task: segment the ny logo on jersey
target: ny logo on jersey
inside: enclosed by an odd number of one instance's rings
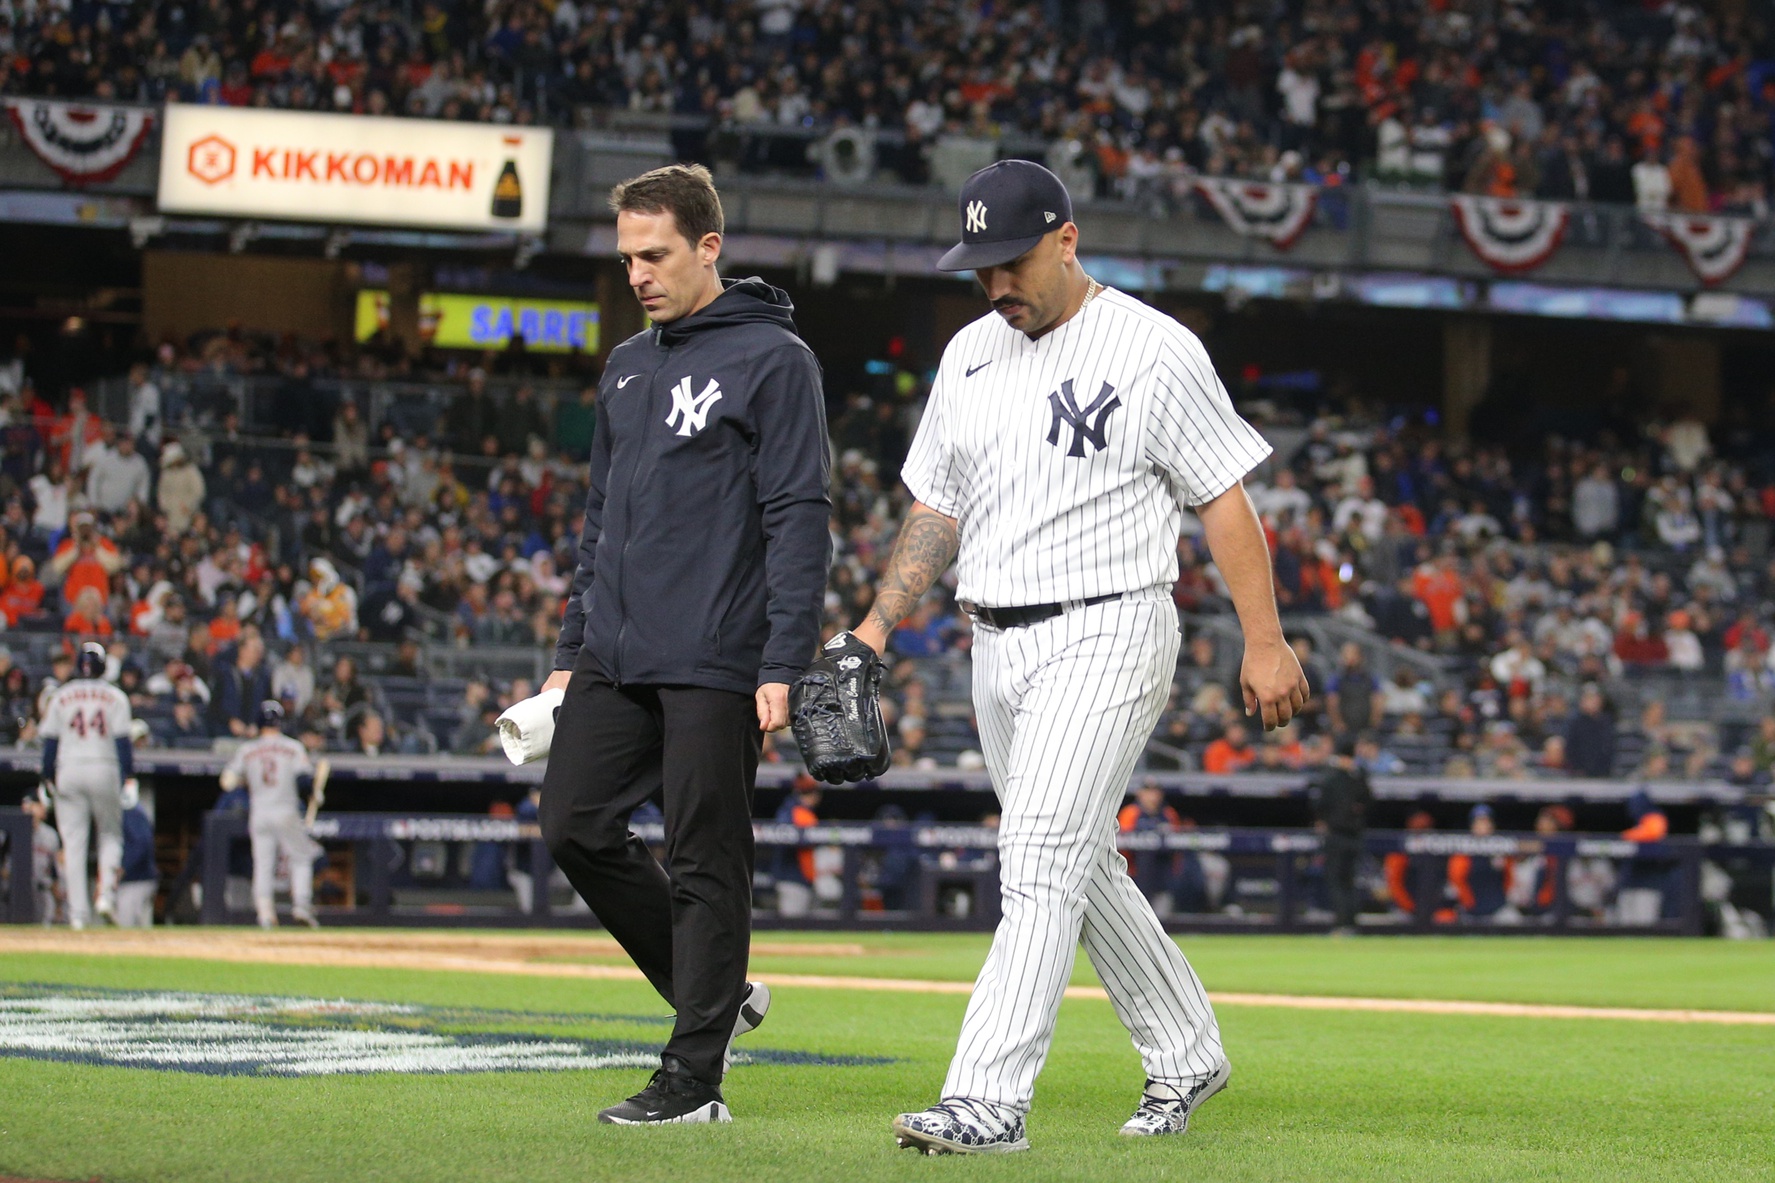
[[[1058,446],[1063,424],[1070,426],[1074,433],[1067,453],[1068,457],[1081,458],[1087,455],[1086,446],[1087,441],[1100,452],[1107,446],[1106,426],[1109,415],[1122,404],[1108,381],[1104,382],[1096,399],[1086,407],[1080,409],[1073,388],[1073,379],[1067,379],[1049,398],[1053,418],[1047,437],[1048,443]]]
[[[979,233],[987,229],[987,208],[984,202],[977,200],[970,202],[966,210],[966,230],[970,233]]]
[[[716,379],[711,379],[700,394],[693,394],[693,381],[690,376],[686,376],[670,389],[674,405],[666,421],[667,427],[677,427],[676,435],[689,438],[704,429],[711,407],[724,396]]]

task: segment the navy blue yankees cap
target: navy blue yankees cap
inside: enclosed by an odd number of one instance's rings
[[[959,202],[962,225],[961,242],[943,255],[936,266],[943,271],[964,271],[1007,264],[1033,247],[1042,237],[1072,220],[1072,203],[1063,182],[1047,168],[1028,160],[1012,159],[995,163],[971,175],[962,187]]]

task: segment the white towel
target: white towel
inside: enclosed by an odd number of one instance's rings
[[[497,725],[505,754],[514,765],[522,765],[546,757],[549,753],[555,728],[556,714],[564,699],[564,690],[556,688],[542,693],[513,705],[498,718]]]

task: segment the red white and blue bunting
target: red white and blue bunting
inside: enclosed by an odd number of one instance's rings
[[[28,148],[71,185],[106,182],[116,177],[140,151],[154,122],[154,112],[148,108],[86,104],[29,98],[6,100],[8,114]]]
[[[1666,213],[1642,213],[1642,219],[1681,252],[1691,269],[1704,285],[1712,286],[1723,282],[1736,273],[1745,261],[1756,233],[1757,223],[1752,218]]]
[[[1221,178],[1200,178],[1196,186],[1232,230],[1244,236],[1264,238],[1280,251],[1290,248],[1310,223],[1316,205],[1317,189],[1312,185],[1253,182]]]
[[[1460,232],[1474,254],[1494,270],[1506,274],[1524,273],[1540,266],[1558,250],[1567,227],[1569,211],[1564,203],[1463,195],[1455,195],[1450,202]]]

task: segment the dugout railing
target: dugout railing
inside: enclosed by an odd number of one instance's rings
[[[1707,864],[1775,866],[1775,843],[1706,843],[1690,837],[1640,844],[1613,835],[1463,834],[1380,831],[1367,835],[1364,848],[1376,867],[1401,859],[1401,878],[1415,897],[1413,910],[1380,905],[1373,891],[1360,927],[1375,932],[1558,932],[1697,935],[1703,931],[1702,868]],[[760,872],[755,921],[757,928],[892,928],[985,930],[999,919],[996,832],[983,826],[828,824],[802,827],[759,821],[754,827]],[[353,925],[452,925],[590,927],[596,922],[559,882],[536,823],[481,815],[355,814],[321,814],[314,835],[354,867],[352,900],[321,908],[324,923]],[[1244,885],[1237,905],[1224,893],[1214,911],[1174,911],[1165,920],[1173,931],[1308,932],[1330,926],[1322,902],[1321,838],[1313,831],[1233,828],[1175,833],[1123,833],[1118,844],[1131,858],[1219,859],[1232,883]],[[1444,868],[1454,858],[1542,868],[1548,890],[1507,913],[1478,914],[1462,905]],[[231,864],[248,832],[244,814],[211,812],[204,821],[203,923],[249,924],[253,914],[230,884]],[[529,877],[528,903],[487,903],[505,891],[483,892],[477,905],[441,878],[432,888],[413,875],[414,867],[465,861],[455,853],[427,847],[499,846],[502,866]],[[784,914],[779,868],[805,851],[819,854],[831,887],[807,909]],[[1607,880],[1610,886],[1587,902],[1574,898],[1579,866],[1591,868],[1583,883]],[[657,847],[665,837],[658,822],[634,825],[636,835]],[[882,869],[890,864],[907,873],[890,885]],[[1632,891],[1642,911],[1630,915],[1624,903]],[[893,907],[883,905],[884,887],[898,890]]]
[[[1515,780],[1405,775],[1371,778],[1377,801],[1514,802],[1546,803],[1623,802],[1640,789],[1659,806],[1738,806],[1759,798],[1759,792],[1714,779],[1596,779],[1574,778]],[[542,781],[547,764],[541,761],[516,767],[498,756],[326,753],[336,783],[486,786],[491,791],[504,786],[516,790]],[[1167,772],[1140,773],[1138,779],[1189,797],[1305,798],[1306,771],[1237,773]],[[213,784],[238,743],[224,738],[207,751],[147,747],[136,750],[134,766],[138,777],[188,778]],[[941,767],[927,769],[895,768],[861,785],[830,789],[835,795],[865,787],[918,792],[992,792],[991,777],[986,771]],[[30,747],[0,747],[0,774],[12,773],[15,785],[33,784],[41,765],[41,751]],[[756,778],[759,789],[785,789],[802,770],[796,763],[761,763]]]
[[[333,876],[323,878],[325,915],[340,923],[586,924],[533,828],[484,812],[492,802],[513,802],[542,779],[543,764],[515,768],[498,757],[332,755],[335,812],[321,815]],[[759,822],[759,926],[837,927],[875,923],[934,928],[989,928],[998,899],[993,834],[969,824],[928,824],[917,816],[910,826],[837,821],[806,833]],[[1541,850],[1618,868],[1602,899],[1567,900],[1565,880],[1517,929],[1694,932],[1707,928],[1721,873],[1730,878],[1731,901],[1764,917],[1775,916],[1767,819],[1725,844],[1678,836],[1654,850],[1630,849],[1614,833],[1549,839],[1514,834],[1479,840],[1457,830],[1372,834],[1366,881],[1372,900],[1365,928],[1483,931],[1439,898],[1408,915],[1383,907],[1382,876],[1389,854],[1426,866],[1462,854],[1490,859],[1532,859],[1534,842],[1584,842],[1587,846]],[[1308,815],[1303,774],[1159,773],[1149,777],[1198,815],[1202,829],[1155,838],[1194,872],[1223,871],[1224,885],[1205,906],[1177,897],[1168,923],[1177,928],[1271,931],[1323,927],[1318,839],[1303,826]],[[1435,808],[1445,826],[1479,800],[1526,821],[1541,804],[1559,802],[1578,810],[1587,831],[1609,830],[1628,795],[1641,789],[1689,833],[1697,816],[1763,813],[1753,792],[1721,781],[1466,780],[1426,777],[1376,777],[1377,810],[1397,825],[1407,809]],[[251,918],[242,874],[244,815],[226,821],[205,817],[226,752],[147,749],[137,752],[136,769],[179,864],[162,861],[164,890],[177,872],[200,884],[211,921]],[[983,771],[895,769],[859,790],[830,790],[829,802],[838,813],[898,800],[906,814],[975,820],[992,807],[990,780]],[[516,907],[511,876],[500,870],[494,889],[470,888],[458,873],[477,846],[507,862],[540,869],[526,908]],[[29,820],[18,812],[0,809],[1,875],[12,884],[30,881]],[[0,748],[0,774],[21,794],[34,784],[40,752]],[[186,853],[209,825],[228,825],[230,860],[217,869]],[[784,906],[796,888],[792,867],[804,847],[818,852],[824,865],[797,909]],[[1657,913],[1647,925],[1620,924],[1620,887],[1658,897]],[[765,812],[800,770],[791,764],[765,764],[757,777]],[[29,891],[7,890],[0,917],[18,922],[33,914]],[[167,890],[163,913],[187,919],[189,896]],[[1137,861],[1154,835],[1140,833],[1125,842]],[[1704,874],[1717,888],[1704,899],[1696,885]],[[414,844],[426,873],[415,877]]]

